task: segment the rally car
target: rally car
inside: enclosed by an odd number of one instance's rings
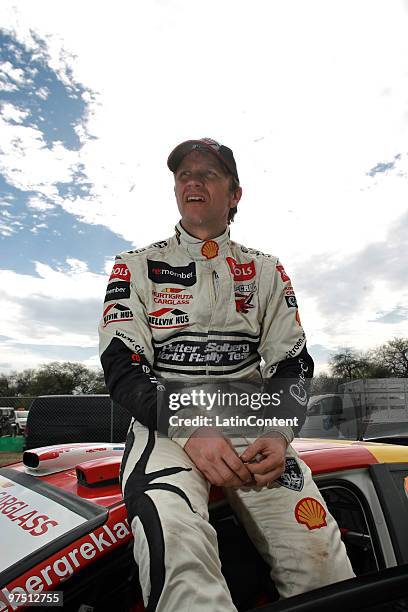
[[[46,601],[49,593],[48,605],[57,605],[53,592],[62,592],[64,610],[118,610],[140,612],[144,609],[132,552],[132,538],[119,485],[119,471],[124,445],[115,443],[78,443],[51,446],[25,451],[22,462],[0,468],[0,610],[15,610]],[[330,510],[337,520],[355,572],[359,576],[408,563],[408,446],[338,440],[295,439],[294,445],[310,468]],[[214,488],[211,494],[211,520],[218,534],[223,570],[238,610],[254,609],[279,598],[268,575],[268,569],[255,550],[227,504],[220,489]],[[304,521],[305,529],[320,528],[324,518],[305,504]],[[291,603],[287,601],[269,605],[268,610],[283,609]],[[324,609],[316,606],[296,609]]]

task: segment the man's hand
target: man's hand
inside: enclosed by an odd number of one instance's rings
[[[218,431],[211,428],[204,427],[197,430],[189,439],[183,448],[199,470],[200,470],[210,483],[218,486],[235,487],[240,487],[246,484],[253,482],[253,478],[248,468],[240,458],[234,449],[230,440],[220,435]]]
[[[285,464],[285,456],[287,445],[286,439],[279,434],[275,436],[265,437],[259,438],[249,446],[241,456],[242,461],[247,462],[247,467],[253,476],[255,483],[259,486],[266,486],[279,477],[284,472]],[[259,461],[255,460],[257,455],[263,456]]]

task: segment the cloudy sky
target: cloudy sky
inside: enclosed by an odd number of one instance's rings
[[[367,350],[395,336],[408,336],[408,2],[400,0],[243,0],[149,0],[88,3],[76,0],[2,0],[0,7],[0,193],[0,303],[4,315],[0,322],[0,372],[32,367],[51,360],[80,361],[90,366],[98,364],[96,325],[101,309],[108,272],[115,253],[168,237],[178,219],[166,159],[171,149],[182,140],[207,135],[233,148],[244,192],[231,235],[236,241],[279,256],[293,280],[311,352],[321,371],[332,353],[344,346]]]

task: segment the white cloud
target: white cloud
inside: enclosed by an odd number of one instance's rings
[[[303,270],[302,263],[325,260],[334,273],[343,269],[346,258],[357,258],[367,245],[392,242],[395,222],[404,213],[408,199],[408,113],[408,14],[403,4],[377,0],[329,2],[318,0],[275,3],[265,0],[250,5],[247,0],[209,0],[197,21],[195,4],[185,0],[142,2],[124,1],[117,12],[109,1],[98,4],[98,21],[90,33],[89,23],[94,23],[94,8],[88,3],[44,1],[40,6],[23,0],[16,9],[12,0],[6,0],[0,8],[1,21],[53,68],[71,92],[76,81],[88,88],[81,96],[88,105],[87,114],[73,127],[81,142],[81,151],[66,150],[60,142],[47,148],[41,130],[9,124],[14,114],[10,111],[3,126],[4,153],[0,160],[7,181],[19,189],[36,191],[28,206],[42,212],[57,204],[87,223],[104,225],[139,246],[168,237],[177,218],[171,175],[165,166],[168,153],[180,140],[208,135],[234,148],[244,193],[231,237],[240,242],[280,256],[289,271]],[[313,269],[304,271],[306,282],[293,276],[310,342],[330,347],[351,343],[363,347],[387,340],[393,332],[405,335],[403,324],[386,325],[375,321],[377,312],[389,312],[407,296],[373,272],[369,297],[355,301],[351,312],[339,315],[341,304],[332,301],[333,314],[322,310],[323,296],[314,282]],[[84,196],[58,197],[56,182],[70,182],[81,163],[91,190]],[[3,81],[9,88],[30,78],[28,70],[23,75],[7,64]],[[37,270],[49,283],[60,282],[60,271],[38,265]],[[366,174],[380,162],[389,163],[400,153],[392,170],[371,177]],[[47,40],[48,59],[33,38],[32,32]],[[71,262],[70,274],[87,278],[88,271]],[[327,290],[338,295],[327,270],[318,269],[326,274]],[[361,275],[370,267],[367,259],[363,259]],[[42,98],[49,94],[43,87],[35,92]],[[61,283],[58,295],[69,297]]]
[[[6,93],[8,93],[19,90],[17,89],[19,88],[15,85],[11,83],[5,83],[2,78],[2,75],[0,75],[0,91]]]
[[[77,152],[68,150],[57,142],[51,148],[47,147],[41,131],[32,127],[11,124],[0,118],[0,128],[2,135],[2,150],[0,156],[0,170],[9,184],[18,189],[25,191],[36,191],[49,198],[53,198],[56,202],[60,201],[55,183],[60,182],[71,182],[79,160]]]
[[[27,291],[46,297],[54,297],[58,299],[62,299],[67,298],[80,301],[86,298],[94,298],[99,296],[103,297],[106,281],[105,277],[88,271],[86,262],[75,259],[67,259],[68,269],[54,269],[50,265],[39,262],[35,262],[36,272],[40,278],[20,275],[15,275],[10,285],[13,287],[11,295],[22,297],[22,292]],[[16,274],[10,271],[0,271],[0,279],[5,274]]]
[[[19,85],[23,84],[25,80],[24,77],[25,76],[23,70],[13,68],[13,65],[8,61],[0,64],[0,73],[1,77],[10,79],[15,83]]]
[[[42,99],[42,100],[46,100],[50,94],[50,90],[46,87],[40,87],[40,88],[36,90],[36,95]]]
[[[71,68],[76,79],[100,93],[96,101],[89,90],[82,95],[89,103],[89,115],[75,128],[82,141],[81,159],[93,191],[88,197],[60,200],[59,204],[86,222],[104,224],[139,245],[167,236],[176,216],[171,194],[172,182],[164,163],[169,151],[180,139],[209,133],[234,146],[245,191],[235,237],[244,242],[261,240],[261,247],[285,254],[283,232],[270,232],[268,225],[290,226],[296,235],[297,257],[306,249],[329,245],[340,250],[354,249],[376,231],[379,238],[388,221],[377,219],[383,194],[360,192],[366,185],[366,171],[381,159],[394,156],[406,142],[407,61],[406,16],[402,7],[376,2],[330,4],[330,10],[322,1],[278,6],[262,1],[249,11],[247,2],[234,2],[234,28],[226,31],[223,24],[230,19],[230,2],[208,3],[218,10],[216,25],[210,9],[195,26],[193,42],[186,26],[193,17],[192,7],[185,1],[174,2],[171,11],[163,4],[155,1],[141,7],[125,1],[120,17],[111,12],[109,3],[101,4],[100,27],[93,30],[90,46],[88,28],[83,28],[73,16],[72,5],[46,3],[40,13],[26,2],[20,10],[18,36],[30,46],[35,48],[28,26],[47,38],[51,65],[61,74]],[[182,53],[186,45],[195,42],[204,32],[207,40],[221,41],[224,48],[234,48],[234,61],[228,71],[210,69],[219,65],[219,51],[209,45],[194,47],[194,54]],[[198,93],[189,93],[189,77],[208,66],[211,87],[201,85]],[[406,186],[396,182],[392,202],[405,203]],[[113,32],[120,23],[114,45],[106,45],[104,22]],[[254,224],[254,208],[268,219],[262,228]],[[386,24],[392,25],[393,36],[378,39]],[[334,220],[338,229],[334,245],[332,231],[325,230]],[[183,60],[179,73],[173,66],[175,56]],[[137,60],[149,48],[149,62]],[[88,7],[81,7],[85,25]],[[87,139],[87,131],[97,136],[97,140]],[[136,38],[133,24],[141,24]],[[17,17],[8,15],[10,27]],[[351,213],[356,223],[348,223]],[[394,212],[387,210],[389,220]],[[93,61],[98,49],[98,62]],[[50,186],[48,193],[56,197]],[[61,155],[67,161],[68,152]]]
[[[58,353],[58,347],[55,347],[56,351],[54,351],[52,356],[42,354],[35,350],[35,346],[31,345],[17,345],[12,342],[2,341],[2,348],[0,366],[0,373],[9,374],[12,370],[19,371],[29,368],[37,368],[44,364],[53,362],[80,361],[80,360],[71,358],[67,359],[65,352],[67,347],[61,345],[61,349]],[[96,355],[96,359],[81,360],[83,364],[96,369],[98,366],[97,360],[98,356]]]
[[[71,274],[76,275],[80,274],[85,273],[88,271],[88,267],[87,263],[77,259],[73,258],[67,258],[66,262],[70,266]]]
[[[29,231],[35,234],[39,234],[39,230],[48,228],[48,225],[45,223],[39,223],[30,229]]]
[[[7,122],[11,120],[17,123],[21,123],[28,115],[28,111],[25,111],[9,103],[4,103],[1,108],[1,112],[3,117]]]
[[[5,223],[0,221],[0,234],[5,237],[10,236],[14,233],[15,230]]]
[[[114,262],[114,257],[110,257],[105,260],[104,267],[105,274],[110,275]]]
[[[340,346],[350,346],[360,350],[367,350],[385,342],[393,337],[406,337],[408,328],[408,286],[406,253],[408,252],[408,215],[405,213],[396,220],[382,241],[374,241],[361,247],[359,251],[344,254],[342,259],[334,259],[329,252],[305,258],[303,264],[298,266],[294,282],[301,308],[301,314],[309,339],[309,343],[322,345],[333,350]]]
[[[83,365],[84,365],[89,368],[94,369],[100,369],[101,365],[99,355],[100,354],[96,353],[90,357],[89,358],[82,361]]]
[[[11,343],[23,346],[31,345],[36,346],[47,345],[71,347],[97,347],[97,323],[102,311],[104,293],[107,277],[89,272],[86,263],[76,259],[68,259],[66,269],[56,269],[47,264],[36,262],[37,277],[20,274],[10,270],[0,270],[0,309],[13,315],[0,321],[0,335],[8,338]]]
[[[50,210],[55,209],[55,205],[48,202],[42,198],[37,196],[33,196],[28,199],[27,204],[28,207],[42,212],[48,210]]]

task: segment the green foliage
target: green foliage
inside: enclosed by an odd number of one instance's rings
[[[365,378],[370,377],[370,360],[365,354],[355,351],[351,348],[347,347],[338,353],[332,356],[329,362],[330,368],[332,375],[339,378],[352,379]]]
[[[338,379],[330,377],[327,373],[323,372],[313,377],[311,381],[310,391],[310,395],[318,395],[330,393],[338,393]]]
[[[75,394],[96,394],[107,393],[102,370],[92,370],[79,363],[69,362],[52,362],[43,365],[36,369],[27,369],[20,372],[14,372],[9,375],[1,374],[0,379],[0,397],[25,396]]]
[[[36,369],[27,369],[9,374],[0,374],[0,397],[17,397],[45,395],[78,394],[101,394],[108,393],[104,381],[102,369],[95,370],[74,362],[52,362],[43,365]],[[408,338],[395,338],[370,351],[360,352],[348,347],[343,349],[331,357],[329,364],[331,377],[342,379],[404,377],[408,378]],[[323,373],[313,380],[313,394],[327,391],[330,378],[328,374]]]
[[[11,395],[13,394],[10,385],[10,377],[4,374],[0,374],[0,396],[6,397]]]
[[[379,367],[390,372],[390,376],[395,377],[408,377],[408,338],[394,338],[377,349],[373,353],[373,357],[377,362]]]
[[[332,376],[347,379],[372,378],[408,377],[408,338],[395,338],[374,349],[366,352],[360,352],[348,347],[333,355],[329,361],[329,365]]]

